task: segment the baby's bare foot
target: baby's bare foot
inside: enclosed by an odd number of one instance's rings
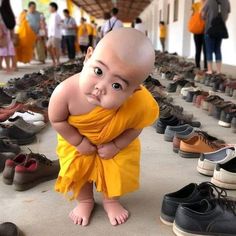
[[[122,224],[126,222],[129,216],[129,212],[120,204],[118,200],[114,200],[104,199],[103,203],[105,211],[106,211],[111,224],[114,226],[118,224]]]
[[[92,199],[87,199],[89,200],[84,200],[79,202],[78,206],[73,209],[70,213],[69,216],[75,224],[81,225],[84,226],[88,225],[90,217],[91,214],[94,207],[94,200]]]

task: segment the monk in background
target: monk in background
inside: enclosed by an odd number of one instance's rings
[[[18,25],[16,32],[18,34],[19,40],[18,44],[15,49],[16,49],[16,57],[17,61],[25,63],[29,63],[32,60],[34,51],[34,46],[36,42],[37,36],[33,30],[31,28],[28,22],[26,17],[27,15],[27,10],[23,10],[23,11],[20,15]]]

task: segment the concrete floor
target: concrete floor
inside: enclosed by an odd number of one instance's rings
[[[196,170],[197,160],[195,159],[190,160],[184,159],[172,152],[172,143],[165,142],[162,135],[156,133],[154,127],[147,127],[141,135],[142,147],[141,176],[141,186],[140,190],[132,194],[126,196],[121,200],[131,213],[131,217],[126,224],[116,227],[111,226],[102,208],[100,195],[96,193],[97,206],[94,212],[90,225],[84,228],[72,224],[68,217],[68,212],[75,206],[76,202],[68,202],[64,197],[53,191],[54,181],[45,182],[30,190],[23,192],[16,192],[10,187],[0,182],[0,222],[11,221],[18,225],[25,235],[30,236],[75,236],[79,235],[88,236],[94,236],[98,235],[107,236],[166,236],[173,235],[171,227],[162,224],[159,219],[161,204],[164,194],[178,189],[191,182],[196,182],[209,181],[210,179],[199,174]],[[173,95],[175,103],[184,106],[185,110],[193,113],[196,118],[202,122],[204,130],[209,131],[210,134],[223,138],[230,143],[236,143],[236,135],[232,133],[230,129],[219,127],[216,120],[206,114],[197,108],[193,107],[191,103],[186,103],[177,94]],[[37,142],[28,146],[33,151],[43,153],[50,159],[56,159],[55,149],[56,145],[56,134],[49,125],[39,134]],[[17,74],[19,76],[40,69],[40,66],[30,65],[25,68],[21,68]],[[7,76],[2,72],[0,72],[0,82],[4,82],[9,78],[15,77],[13,75]],[[229,195],[236,196],[236,192],[229,192]]]

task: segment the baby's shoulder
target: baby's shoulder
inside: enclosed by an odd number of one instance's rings
[[[78,82],[79,74],[76,74],[72,76],[62,82],[57,86],[57,90],[59,90],[61,92],[68,94],[68,92],[72,92],[70,93],[76,92],[77,89],[78,91],[78,84],[77,86]]]

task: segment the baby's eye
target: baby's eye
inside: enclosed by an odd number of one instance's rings
[[[97,76],[102,76],[103,74],[102,70],[100,68],[96,67],[95,66],[94,71]]]
[[[115,90],[121,90],[122,88],[122,86],[118,83],[113,83],[112,86]]]

